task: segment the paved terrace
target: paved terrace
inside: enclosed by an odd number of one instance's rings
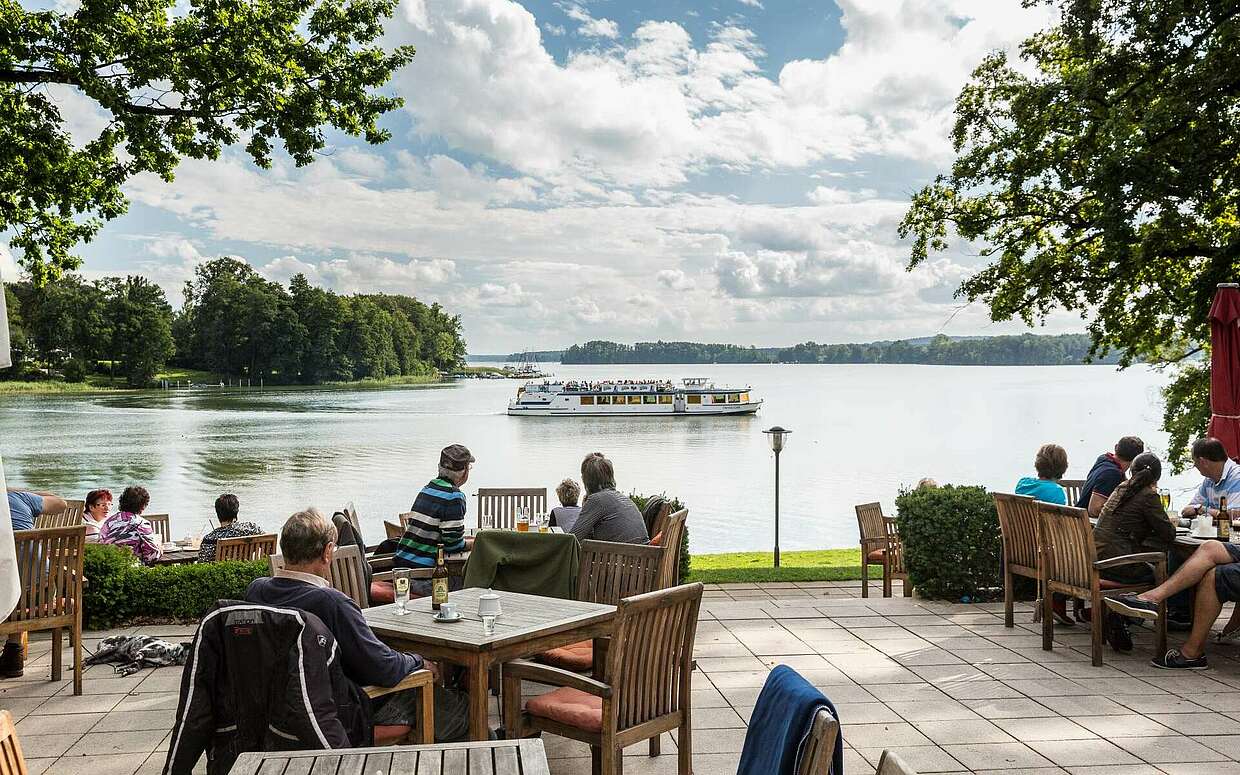
[[[1058,628],[1054,652],[1044,652],[1027,604],[1018,611],[1016,629],[1002,627],[1002,604],[957,605],[902,598],[859,598],[859,582],[708,586],[697,638],[699,673],[694,675],[694,769],[702,775],[734,773],[749,716],[769,667],[782,662],[799,670],[836,702],[843,720],[847,775],[871,773],[883,747],[893,748],[921,772],[993,772],[1008,775],[1189,773],[1240,774],[1240,664],[1235,647],[1211,647],[1212,669],[1195,674],[1169,673],[1148,666],[1153,634],[1137,630],[1135,654],[1125,657],[1106,651],[1106,667],[1092,668],[1087,655],[1089,635],[1085,627]],[[24,680],[0,682],[0,706],[13,712],[32,775],[124,775],[158,773],[163,763],[179,689],[180,669],[149,669],[128,678],[115,678],[107,665],[87,669],[84,697],[73,697],[69,683],[49,684],[50,643],[34,641]],[[590,772],[585,746],[548,735],[546,742],[553,775],[577,775]],[[666,737],[660,758],[647,758],[644,743],[631,749],[625,763],[627,773],[675,773],[674,739]],[[179,639],[192,635],[192,628],[162,626],[128,629]],[[108,633],[92,633],[88,647]]]

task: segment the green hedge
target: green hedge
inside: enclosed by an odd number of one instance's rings
[[[146,567],[136,563],[129,549],[110,545],[91,544],[86,546],[84,561],[84,575],[87,581],[84,591],[84,627],[93,630],[110,628],[144,620],[196,621],[218,599],[242,599],[249,584],[255,578],[268,575],[268,561],[243,562],[235,561],[211,563]]]
[[[683,584],[688,580],[690,569],[689,530],[687,521],[682,536],[679,575],[679,583]],[[635,503],[640,511],[644,511],[646,505],[651,498],[656,496],[634,493],[629,494],[630,499]],[[671,504],[671,509],[673,513],[682,509],[684,505],[676,498],[670,497],[664,493],[658,496],[669,500]]]
[[[905,564],[911,581],[918,592],[926,597],[958,600],[967,597],[971,599],[990,597],[1002,583],[1000,570],[1001,536],[993,499],[982,486],[945,486],[902,491],[896,499],[898,526],[904,549]]]

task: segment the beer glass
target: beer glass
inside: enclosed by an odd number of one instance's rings
[[[393,575],[395,592],[396,612],[397,615],[404,615],[410,612],[407,607],[410,599],[410,570],[406,568],[399,568],[394,570]]]

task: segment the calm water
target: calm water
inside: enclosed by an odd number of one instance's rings
[[[1034,451],[1042,442],[1060,442],[1070,453],[1069,477],[1082,478],[1095,457],[1125,433],[1136,433],[1161,454],[1167,439],[1159,432],[1161,375],[1141,367],[1118,373],[1111,367],[955,367],[867,365],[723,365],[717,366],[553,367],[559,378],[624,378],[707,376],[721,382],[750,383],[766,403],[757,416],[745,418],[511,418],[502,413],[518,382],[474,380],[444,386],[378,390],[202,390],[90,396],[0,397],[0,450],[9,482],[81,498],[88,488],[143,483],[152,493],[151,513],[170,512],[174,534],[183,535],[205,523],[216,495],[229,490],[241,497],[243,516],[274,530],[289,513],[310,503],[328,510],[354,500],[371,540],[382,537],[381,520],[407,510],[418,488],[434,475],[438,449],[450,442],[465,443],[479,458],[465,492],[481,486],[549,486],[576,474],[583,454],[598,450],[614,459],[620,489],[676,494],[689,505],[693,547],[698,552],[768,549],[772,541],[773,457],[762,429],[778,424],[794,430],[781,459],[781,542],[784,549],[845,546],[857,540],[853,504],[879,499],[889,510],[899,487],[927,476],[946,482],[1010,489],[1017,477],[1031,470]],[[1191,472],[1170,481],[1178,505],[1197,480]]]

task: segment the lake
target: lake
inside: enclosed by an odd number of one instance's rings
[[[329,512],[352,499],[371,542],[383,537],[381,521],[407,511],[418,489],[435,474],[439,448],[454,441],[467,445],[478,459],[468,484],[472,525],[477,486],[554,486],[567,475],[578,479],[581,457],[601,450],[614,461],[620,490],[676,495],[689,506],[693,552],[770,550],[773,532],[773,456],[762,430],[777,424],[793,430],[781,459],[781,549],[847,547],[858,540],[853,504],[877,500],[891,513],[898,489],[929,475],[941,483],[978,484],[1009,491],[1018,477],[1031,472],[1034,453],[1042,442],[1061,443],[1070,454],[1069,478],[1082,478],[1095,458],[1124,434],[1139,434],[1161,456],[1166,446],[1159,389],[1166,377],[1143,366],[1120,372],[1107,366],[967,367],[880,365],[551,366],[557,377],[586,379],[710,377],[721,383],[749,383],[766,404],[755,417],[603,418],[507,417],[503,410],[520,383],[512,380],[468,380],[448,385],[385,389],[210,389],[81,395],[0,396],[0,450],[9,484],[50,490],[77,499],[98,485],[118,493],[126,484],[142,484],[152,492],[151,513],[170,513],[176,537],[204,526],[217,494],[234,491],[242,502],[242,516],[275,531],[288,514],[311,503]],[[1192,472],[1168,480],[1179,506],[1200,478]]]

